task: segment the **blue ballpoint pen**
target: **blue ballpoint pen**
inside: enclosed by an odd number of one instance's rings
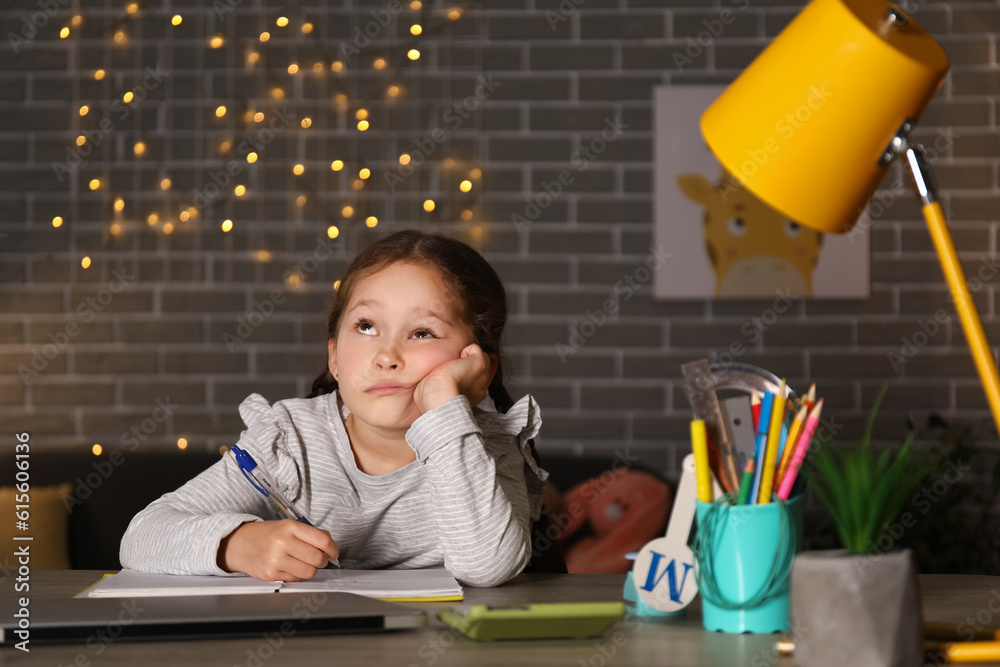
[[[762,400],[760,416],[757,433],[755,456],[757,463],[754,475],[751,493],[748,504],[756,504],[758,498],[762,474],[764,455],[767,441],[773,403],[775,399],[775,395],[769,392],[765,392]]]
[[[283,493],[273,479],[253,458],[247,451],[233,445],[232,450],[241,471],[248,481],[264,496],[270,498],[287,517],[310,526],[314,526],[294,505]],[[339,567],[339,559],[331,559],[326,567],[331,565]]]

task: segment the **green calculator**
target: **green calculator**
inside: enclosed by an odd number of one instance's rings
[[[438,619],[474,640],[485,641],[504,639],[581,638],[598,636],[624,616],[624,604],[620,602],[595,602],[591,603],[547,603],[505,606],[479,605],[460,605],[441,610],[437,615]]]

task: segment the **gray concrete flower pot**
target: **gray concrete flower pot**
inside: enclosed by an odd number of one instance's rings
[[[914,560],[909,550],[872,555],[849,555],[844,551],[805,552],[796,557],[793,565],[791,589],[792,601],[792,632],[795,643],[795,664],[803,667],[841,667],[848,665],[871,667],[920,667],[923,663],[922,640],[922,610]]]

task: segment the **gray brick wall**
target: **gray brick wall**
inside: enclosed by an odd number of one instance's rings
[[[891,201],[872,228],[872,297],[867,301],[800,301],[761,330],[753,328],[770,302],[658,302],[645,282],[625,295],[614,286],[644,264],[652,243],[652,85],[729,82],[800,9],[796,0],[489,0],[461,5],[462,18],[450,22],[441,3],[301,1],[293,11],[271,0],[149,0],[131,17],[122,3],[9,0],[0,9],[0,281],[0,432],[31,431],[36,447],[121,447],[123,436],[140,427],[143,448],[171,448],[183,436],[193,448],[214,449],[233,442],[240,430],[236,404],[254,390],[271,400],[304,395],[324,356],[323,310],[334,282],[352,254],[385,231],[408,226],[458,233],[482,250],[503,274],[512,295],[511,354],[515,396],[532,391],[544,408],[541,452],[603,456],[625,446],[653,467],[674,473],[686,445],[689,409],[681,387],[679,364],[744,346],[740,360],[769,368],[800,389],[816,381],[845,438],[856,437],[879,384],[891,383],[878,434],[901,437],[907,416],[937,412],[997,439],[956,319],[941,323],[900,371],[888,359],[948,302],[944,283],[916,204],[907,192],[883,191]],[[938,150],[934,162],[965,269],[984,278],[975,296],[992,341],[1000,341],[996,268],[1000,154],[997,125],[999,7],[995,1],[927,2],[907,6],[947,49],[954,69],[921,123],[918,138]],[[572,158],[616,118],[628,128],[583,172]],[[580,348],[566,352],[573,330],[595,313],[607,319]],[[706,47],[690,45],[725,10],[735,17]],[[544,206],[544,187],[566,169],[573,179]],[[259,161],[248,165],[238,144],[247,137],[261,144]],[[355,111],[367,108],[372,129],[359,133]],[[247,127],[241,118],[247,110],[264,112],[265,121]],[[406,151],[422,163],[411,172],[396,161]],[[475,168],[482,171],[467,194],[457,186]],[[352,184],[362,166],[373,172],[360,192]],[[528,225],[511,221],[534,205],[540,209]],[[142,98],[125,106],[120,96],[129,89]],[[419,39],[408,35],[414,21],[426,28]],[[404,56],[413,45],[423,54],[416,63]],[[197,214],[185,223],[178,215],[191,205]],[[250,188],[243,198],[231,193],[238,182]],[[245,65],[250,50],[261,54],[255,67]],[[403,87],[399,98],[385,94],[390,84]],[[134,156],[135,142],[146,142],[146,155]],[[219,49],[207,44],[216,33],[225,40]],[[219,228],[227,217],[236,224],[229,234]],[[380,218],[377,229],[364,226],[368,215]],[[675,53],[691,57],[679,68]]]

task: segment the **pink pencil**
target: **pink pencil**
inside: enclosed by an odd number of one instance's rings
[[[807,452],[812,438],[818,426],[819,420],[823,405],[823,399],[819,399],[806,421],[804,428],[797,442],[787,471],[781,481],[777,494],[781,500],[787,500]]]

